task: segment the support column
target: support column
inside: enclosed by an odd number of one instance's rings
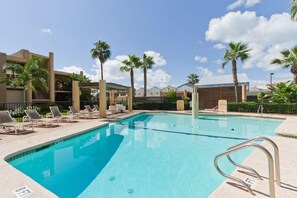
[[[100,80],[99,83],[99,97],[100,103],[99,101],[100,105],[99,103],[100,107],[100,116],[101,118],[105,118],[106,116],[106,81],[104,80]]]
[[[128,111],[131,112],[133,111],[133,93],[132,88],[129,88],[128,93]]]
[[[192,116],[195,117],[193,118],[198,117],[199,111],[199,94],[197,93],[192,93]]]
[[[247,95],[246,84],[243,84],[242,87],[242,102],[246,102],[247,100]]]
[[[7,102],[7,94],[6,83],[2,83],[1,85],[0,83],[0,102]],[[6,77],[6,73],[4,72],[3,67],[5,66],[6,60],[6,54],[4,53],[0,53],[0,77]]]
[[[26,97],[26,102],[32,103],[32,89],[28,88],[30,89],[27,89],[25,95],[26,95],[25,99]],[[26,60],[27,63],[32,57],[32,55],[28,50],[24,50],[24,57]]]
[[[54,54],[55,53],[51,52],[49,54],[48,71],[49,69],[49,94],[50,102],[55,102],[55,81],[54,64]]]
[[[80,110],[80,94],[79,81],[74,81],[73,79],[72,84],[72,98],[73,106],[78,110]]]
[[[110,90],[109,93],[110,105],[115,105],[115,91],[114,90]]]

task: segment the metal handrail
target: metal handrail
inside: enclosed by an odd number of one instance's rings
[[[259,105],[258,109],[257,110],[257,114],[259,114],[261,110],[261,116],[263,115],[263,111],[264,109],[263,105]]]
[[[281,186],[280,169],[279,151],[278,147],[275,142],[270,139],[266,137],[256,137],[243,142],[229,148],[228,150],[234,149],[234,148],[242,146],[242,145],[250,143],[256,141],[266,141],[270,143],[273,146],[274,150],[274,163],[276,178],[276,182],[278,186]],[[249,167],[239,164],[235,162],[231,159],[230,155],[227,155],[228,160],[234,165],[240,167],[244,169],[249,170],[255,174],[261,181],[262,179],[262,177],[253,169]]]
[[[215,157],[214,162],[215,167],[220,174],[225,177],[229,179],[237,182],[241,184],[246,187],[246,189],[251,195],[255,195],[255,194],[251,189],[244,181],[240,179],[225,173],[219,168],[218,162],[219,158],[220,158],[225,155],[229,155],[230,154],[249,147],[254,147],[259,149],[263,151],[267,157],[268,161],[269,171],[269,188],[270,196],[271,198],[275,198],[275,194],[274,177],[274,167],[272,155],[269,152],[269,151],[262,146],[257,144],[246,144],[244,145],[238,146],[223,153],[219,154]]]

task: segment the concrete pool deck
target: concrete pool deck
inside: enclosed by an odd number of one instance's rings
[[[33,192],[29,197],[58,197],[25,175],[8,164],[4,159],[12,153],[17,153],[25,149],[35,147],[39,145],[48,144],[48,142],[54,142],[60,139],[87,131],[87,130],[101,126],[107,125],[109,120],[123,119],[143,112],[152,112],[150,111],[135,111],[132,113],[115,115],[107,119],[94,119],[88,120],[82,119],[77,123],[62,123],[60,127],[48,128],[36,128],[37,132],[20,135],[12,135],[0,134],[0,184],[1,188],[0,193],[0,197],[10,198],[11,197],[16,197],[12,191],[24,185],[28,186]],[[297,163],[297,139],[278,136],[273,136],[272,138],[278,145],[280,152],[280,161],[282,185],[283,187],[276,186],[276,197],[297,197],[297,169],[295,170]],[[243,174],[237,170],[234,171],[232,175],[236,176],[242,179],[249,178],[257,181],[252,187],[256,194],[254,197],[269,197],[268,181],[267,177],[268,173],[267,161],[264,154],[257,150],[256,150],[247,157],[243,163],[257,170],[262,176],[267,178],[262,181],[256,179],[249,175]],[[229,184],[230,181],[226,180],[211,194],[211,197],[216,197],[220,198],[225,197],[253,197],[247,192]],[[281,131],[287,131],[291,130],[291,133],[295,131],[294,123],[297,123],[297,116],[277,115],[278,114],[260,116],[259,114],[228,113],[227,115],[240,115],[257,117],[272,118],[287,119],[277,128]],[[176,113],[190,113],[187,111],[175,112]],[[165,112],[163,111],[153,111],[156,112]],[[204,114],[204,115],[208,115],[209,112]]]

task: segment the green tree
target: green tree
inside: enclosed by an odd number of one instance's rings
[[[287,83],[282,82],[282,83],[277,84],[279,85],[269,87],[269,91],[265,96],[265,98],[269,99],[271,102],[282,103],[289,103],[296,102],[297,98],[297,85],[291,82],[287,82]]]
[[[23,69],[23,66],[17,63],[11,62],[6,62],[6,63],[3,69],[4,69],[5,72],[11,71],[14,78],[15,76],[16,78],[16,73],[21,73]]]
[[[143,68],[144,80],[144,96],[146,99],[147,85],[147,71],[148,69],[152,69],[152,66],[155,64],[153,60],[153,57],[149,56],[148,56],[145,54],[144,53],[143,58],[141,61],[141,66],[139,67]]]
[[[240,60],[243,62],[249,58],[249,54],[248,52],[252,49],[248,49],[248,47],[245,43],[244,45],[242,42],[235,43],[231,42],[229,44],[229,49],[226,50],[224,56],[224,61],[222,64],[222,68],[224,69],[227,63],[228,64],[231,60],[232,64],[232,72],[234,85],[235,91],[235,97],[237,103],[238,101],[238,93],[237,88],[238,84],[237,71],[237,61]]]
[[[132,97],[134,97],[134,69],[136,69],[140,67],[141,66],[141,62],[140,58],[135,55],[129,55],[129,59],[127,60],[122,61],[122,62],[124,65],[120,67],[120,70],[123,72],[129,72],[130,74],[131,85],[132,91]]]
[[[263,103],[264,97],[265,95],[266,94],[261,91],[259,91],[257,95],[257,99],[262,103]]]
[[[92,90],[89,88],[80,88],[81,92],[80,99],[83,101],[91,101],[92,99]],[[90,83],[91,81],[91,79],[86,76],[82,74],[79,74],[73,73],[69,75],[72,80],[75,80],[80,82],[81,83]]]
[[[95,47],[91,49],[91,54],[93,59],[94,59],[98,58],[100,62],[101,68],[101,80],[103,80],[103,64],[110,58],[111,54],[110,47],[106,42],[99,40],[99,41],[94,43],[94,45]]]
[[[187,79],[188,83],[190,83],[192,85],[193,89],[193,93],[197,92],[195,90],[195,84],[199,83],[199,76],[197,74],[191,73],[190,74],[187,78],[189,79]]]
[[[42,90],[48,90],[47,83],[48,77],[49,75],[47,70],[43,68],[43,59],[38,57],[33,57],[21,68],[23,69],[19,68],[15,71],[18,77],[16,78],[12,78],[4,77],[0,78],[0,83],[6,83],[11,86],[15,88],[18,87],[24,87],[24,102],[26,97],[25,98],[26,92],[29,90],[33,90],[31,91],[36,92],[37,87],[38,88]]]
[[[177,95],[175,90],[169,90],[166,95],[166,98],[168,102],[176,102],[177,98]]]
[[[289,6],[290,6],[291,14],[291,19],[297,21],[297,0],[292,0]]]
[[[284,68],[290,68],[290,70],[293,75],[293,81],[296,85],[297,83],[297,46],[293,47],[295,48],[285,50],[281,52],[282,58],[278,59],[274,59],[271,63],[272,64],[276,64],[280,65]]]

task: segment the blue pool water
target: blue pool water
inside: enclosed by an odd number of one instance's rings
[[[195,119],[188,115],[166,114],[142,114],[133,117],[61,142],[11,161],[10,164],[30,177],[46,188],[60,197],[79,197],[83,198],[90,197],[139,197],[144,198],[163,197],[207,197],[225,180],[216,172],[213,163],[214,156],[231,146],[252,137],[259,136],[269,136],[274,135],[274,129],[282,122],[278,120],[228,116],[201,116]],[[252,151],[246,150],[233,155],[233,158],[240,162]],[[220,164],[226,172],[232,172],[235,168],[222,160]]]

